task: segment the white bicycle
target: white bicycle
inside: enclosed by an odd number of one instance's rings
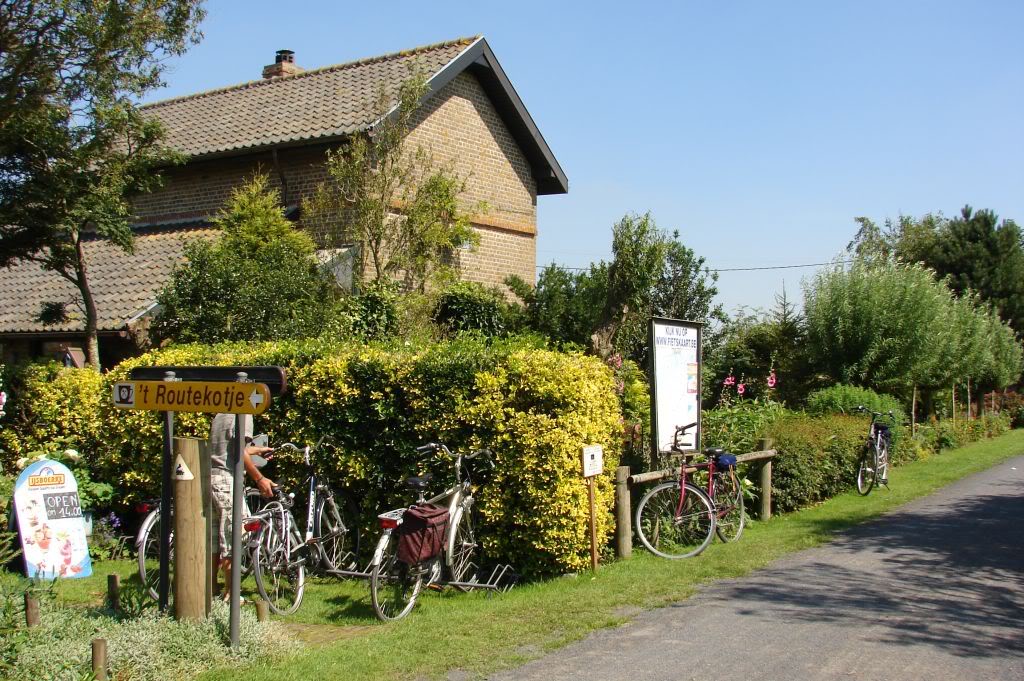
[[[441,505],[447,508],[448,522],[440,552],[436,555],[420,560],[402,560],[399,555],[403,521],[409,508],[400,508],[377,516],[384,532],[377,545],[370,566],[370,587],[372,603],[378,618],[384,621],[398,620],[412,611],[423,586],[449,586],[465,591],[481,586],[478,575],[477,554],[478,545],[473,529],[470,511],[473,504],[470,461],[478,458],[493,469],[490,450],[481,450],[465,455],[454,455],[444,444],[430,443],[415,450],[422,454],[440,451],[455,459],[456,480],[454,485],[438,495],[426,499],[426,490],[432,479],[431,475],[407,478],[405,486],[417,492],[416,506]]]

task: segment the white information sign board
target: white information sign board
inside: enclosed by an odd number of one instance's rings
[[[652,428],[655,450],[659,452],[670,451],[677,427],[697,422],[696,427],[687,431],[680,443],[684,451],[698,450],[700,439],[700,414],[701,324],[678,320],[654,318],[651,322],[650,344],[653,361],[652,410]]]
[[[16,482],[14,498],[22,544],[27,576],[48,579],[89,577],[92,573],[86,537],[86,524],[82,514],[77,482],[69,469],[61,463],[45,459],[31,464],[21,474]]]
[[[582,463],[583,477],[587,478],[599,475],[603,472],[603,447],[600,445],[590,445],[582,448]]]

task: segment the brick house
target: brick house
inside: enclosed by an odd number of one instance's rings
[[[142,111],[164,123],[167,144],[187,154],[188,163],[166,170],[163,189],[134,198],[136,254],[128,255],[100,239],[87,244],[86,251],[100,315],[101,354],[104,367],[136,352],[144,342],[146,321],[153,311],[156,294],[182,256],[183,244],[190,239],[215,237],[210,221],[237,185],[257,171],[265,172],[280,193],[289,215],[301,222],[300,205],[325,176],[324,157],[348,136],[369,130],[374,123],[374,106],[381,87],[392,96],[414,68],[427,75],[429,88],[409,135],[410,146],[426,148],[438,163],[453,162],[458,173],[469,178],[463,198],[468,206],[485,203],[489,210],[472,218],[481,241],[477,250],[458,253],[464,280],[499,285],[509,273],[534,281],[536,260],[537,195],[567,193],[568,180],[483,37],[473,37],[308,71],[296,66],[293,53],[279,50],[274,63],[263,68],[261,80],[146,105]],[[59,352],[64,346],[81,346],[84,322],[75,308],[78,292],[57,276],[40,270],[34,263],[21,262],[0,271],[0,339],[4,361]],[[68,301],[69,321],[61,326],[44,326],[35,319],[43,301]]]

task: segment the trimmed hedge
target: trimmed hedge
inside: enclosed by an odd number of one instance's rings
[[[291,389],[256,420],[255,430],[269,432],[272,442],[312,443],[326,433],[338,444],[322,463],[332,480],[361,501],[365,525],[378,512],[411,502],[402,480],[411,475],[433,472],[438,489],[453,478],[451,462],[435,458],[424,461],[413,449],[426,441],[442,441],[454,450],[488,447],[495,452],[496,470],[480,475],[477,497],[486,559],[508,561],[522,574],[533,577],[582,569],[588,564],[587,493],[580,471],[580,446],[601,443],[605,449],[605,474],[597,479],[598,540],[604,542],[612,532],[613,481],[620,450],[621,414],[611,370],[595,358],[546,350],[524,340],[493,341],[465,338],[427,347],[336,345],[321,341],[174,347],[128,361],[101,377],[84,369],[30,369],[16,397],[19,424],[0,432],[0,455],[7,464],[58,435],[88,458],[92,478],[114,483],[124,504],[157,493],[162,441],[158,413],[115,409],[110,398],[111,383],[124,379],[131,367],[143,365],[279,365],[287,367]],[[294,490],[304,476],[299,457],[276,456],[271,477]],[[176,435],[206,438],[209,420],[207,415],[178,413]]]

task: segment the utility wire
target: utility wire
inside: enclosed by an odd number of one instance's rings
[[[835,264],[850,264],[855,261],[850,260],[832,261],[826,262],[791,265],[730,268],[709,269],[713,273],[728,272],[751,271],[776,270],[825,266]],[[573,271],[586,271],[590,268],[557,266],[561,269]],[[538,265],[536,269],[544,269],[549,265]]]

